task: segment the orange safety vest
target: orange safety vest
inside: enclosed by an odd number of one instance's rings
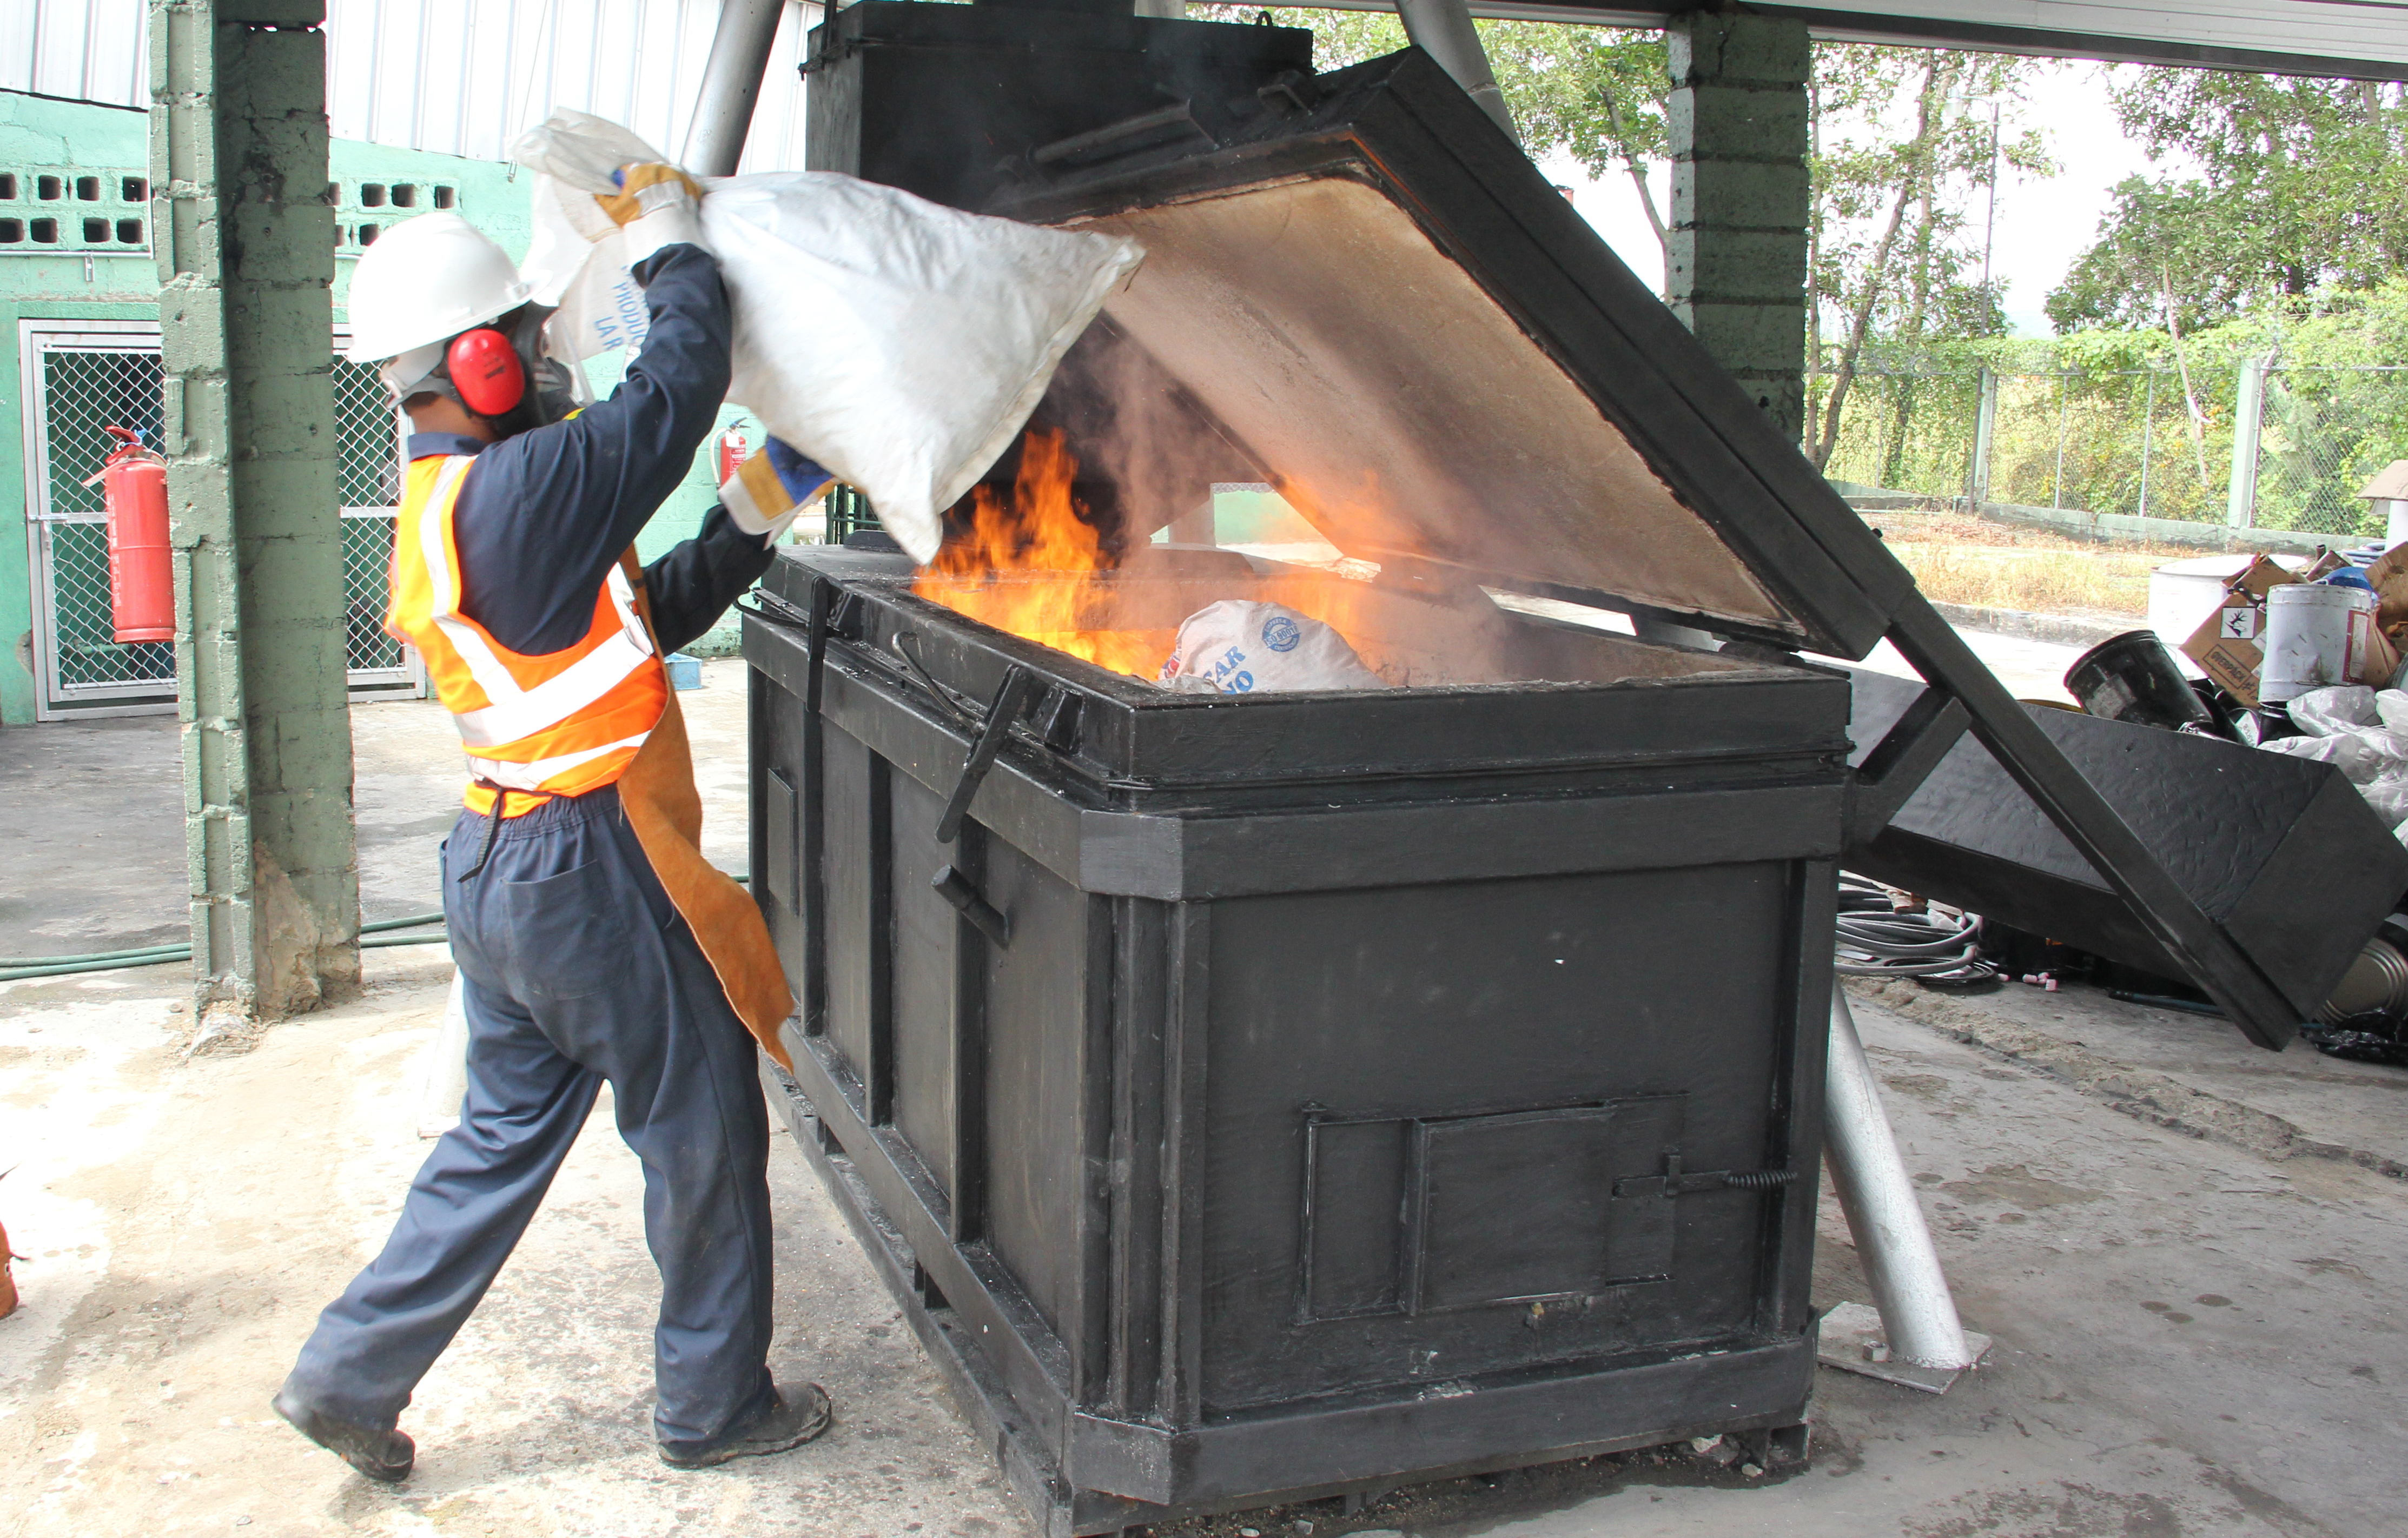
[[[418,648],[464,742],[472,776],[463,801],[480,815],[520,816],[554,795],[572,796],[615,783],[625,815],[665,890],[694,933],[737,1014],[776,1061],[792,1069],[779,1029],[793,1011],[793,998],[760,911],[742,888],[700,854],[701,809],[682,717],[662,662],[633,550],[609,571],[585,636],[561,652],[534,657],[509,649],[458,609],[462,583],[452,519],[472,456],[429,457],[411,462],[395,531],[387,630]]]
[[[463,798],[469,810],[490,815],[502,790],[533,793],[501,797],[504,817],[522,815],[552,795],[575,795],[618,780],[662,715],[671,691],[623,566],[614,566],[599,592],[586,634],[565,650],[538,656],[511,651],[459,609],[462,584],[452,519],[472,457],[448,456],[413,460],[395,531],[388,631],[417,648],[465,745],[471,779]]]

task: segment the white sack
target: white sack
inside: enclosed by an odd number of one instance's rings
[[[2356,733],[2325,737],[2304,736],[2277,739],[2260,744],[2260,749],[2337,765],[2355,783],[2363,786],[2392,765],[2389,758],[2368,746]]]
[[[2365,685],[2329,686],[2306,691],[2289,701],[2287,707],[2292,721],[2303,731],[2321,736],[2330,735],[2343,727],[2373,727],[2389,724],[2380,718],[2374,691]]]
[[[1383,680],[1363,664],[1344,637],[1330,626],[1282,605],[1225,599],[1190,616],[1181,626],[1173,652],[1161,670],[1160,680],[1174,689],[1207,689],[1228,693],[1385,688]]]
[[[827,172],[785,172],[706,180],[701,214],[705,241],[719,259],[734,313],[733,377],[727,399],[870,500],[882,526],[919,562],[935,556],[944,509],[964,495],[1020,434],[1064,353],[1142,259],[1142,249],[1122,237],[1060,231],[961,212],[889,187]],[[532,206],[537,234],[523,273],[541,297],[557,293],[568,346],[580,359],[642,341],[644,311],[619,252],[619,235],[593,230],[586,193],[607,189],[609,166],[662,157],[617,124],[565,110],[512,146],[512,158],[538,171]]]
[[[2361,795],[2386,824],[2396,826],[2408,819],[2408,768],[2395,767],[2358,787]]]
[[[2376,692],[2374,699],[2374,705],[2383,726],[2395,732],[2408,733],[2408,692],[2392,688]]]

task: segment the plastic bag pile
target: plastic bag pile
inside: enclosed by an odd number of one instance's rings
[[[2287,706],[2292,721],[2306,734],[2261,743],[2261,749],[2336,764],[2402,842],[2408,844],[2408,691],[2353,685],[2317,689],[2294,698]]]
[[[705,179],[700,221],[730,295],[734,321],[733,377],[727,399],[869,499],[882,525],[917,562],[931,560],[941,538],[941,517],[1017,437],[1068,349],[1143,259],[1138,244],[1121,237],[1058,231],[961,212],[892,188],[829,172],[781,172]],[[511,160],[538,173],[531,193],[534,237],[522,270],[539,303],[557,306],[552,341],[572,362],[641,345],[649,318],[639,287],[628,272],[618,231],[590,195],[612,191],[611,170],[665,157],[624,127],[566,108],[511,146]]]

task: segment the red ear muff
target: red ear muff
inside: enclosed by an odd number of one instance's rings
[[[482,327],[463,333],[451,343],[447,354],[447,374],[465,406],[473,413],[485,418],[504,417],[516,409],[526,395],[524,367],[509,340],[499,331]]]

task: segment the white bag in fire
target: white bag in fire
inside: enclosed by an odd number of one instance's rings
[[[1268,602],[1223,600],[1190,616],[1180,627],[1174,650],[1162,668],[1159,681],[1174,690],[1232,693],[1384,688],[1385,683],[1364,664],[1344,637],[1331,626],[1285,606]]]

